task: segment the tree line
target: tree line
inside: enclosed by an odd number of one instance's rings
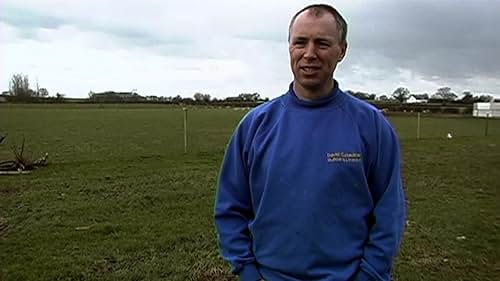
[[[461,98],[458,99],[459,96],[449,87],[444,87],[438,88],[434,94],[425,93],[421,94],[412,94],[408,88],[404,87],[397,87],[390,96],[382,95],[377,97],[376,95],[362,92],[355,92],[350,90],[346,91],[355,97],[365,100],[376,102],[392,102],[405,103],[412,96],[421,101],[425,101],[425,103],[447,103],[470,104],[478,102],[488,102],[494,99],[493,95],[483,94],[474,96],[471,91],[464,91]]]
[[[197,92],[191,97],[182,97],[178,95],[170,97],[151,95],[145,96],[139,95],[135,90],[128,92],[122,92],[108,91],[99,93],[89,92],[88,99],[81,100],[83,102],[98,103],[161,103],[184,104],[214,104],[218,105],[231,104],[239,104],[242,106],[250,106],[267,101],[270,99],[262,98],[259,93],[241,93],[236,96],[219,99],[212,97],[208,94]],[[390,96],[386,95],[377,96],[373,94],[357,91],[348,90],[347,93],[364,100],[374,103],[405,103],[412,96],[417,99],[429,103],[440,103],[471,104],[477,102],[488,102],[493,100],[493,96],[484,94],[475,96],[469,91],[462,92],[462,97],[458,100],[458,95],[449,87],[438,88],[434,94],[412,94],[408,88],[404,87],[398,87]],[[9,90],[2,93],[7,100],[13,102],[62,102],[67,101],[63,94],[57,93],[53,96],[50,96],[48,90],[36,84],[36,88],[32,89],[27,75],[19,74],[14,74],[9,82]]]
[[[172,97],[159,96],[153,95],[143,96],[139,94],[134,90],[127,92],[106,91],[97,93],[90,90],[87,99],[66,99],[64,95],[58,93],[54,96],[51,96],[46,88],[41,88],[36,85],[36,89],[32,89],[27,75],[19,74],[14,74],[9,82],[9,90],[2,93],[2,96],[6,97],[9,102],[63,102],[71,100],[79,100],[80,102],[99,103],[160,103],[183,104],[216,104],[239,103],[243,106],[248,106],[252,104],[264,102],[270,100],[267,98],[262,98],[259,93],[241,93],[236,96],[219,99],[210,95],[197,92],[191,97],[182,97],[178,95]]]

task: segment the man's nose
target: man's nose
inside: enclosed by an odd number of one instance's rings
[[[304,56],[306,58],[316,58],[316,49],[314,44],[312,43],[308,43],[306,46]]]

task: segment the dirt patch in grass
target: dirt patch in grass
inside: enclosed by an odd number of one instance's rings
[[[204,261],[196,263],[193,267],[191,281],[211,281],[215,280],[220,281],[236,281],[236,277],[229,272],[227,267],[217,263],[210,261]]]

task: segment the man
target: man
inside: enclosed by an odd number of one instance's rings
[[[292,19],[289,30],[289,48],[291,67],[294,79],[287,93],[253,110],[240,122],[228,146],[220,173],[215,209],[215,218],[222,254],[231,264],[234,272],[242,281],[269,280],[324,280],[347,281],[390,280],[392,265],[400,245],[405,219],[405,209],[400,167],[400,153],[398,139],[392,127],[380,112],[368,104],[342,92],[333,77],[336,66],[345,57],[347,46],[346,38],[347,23],[333,7],[326,5],[310,5],[298,12]]]

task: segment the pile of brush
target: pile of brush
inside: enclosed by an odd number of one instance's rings
[[[44,166],[47,165],[48,153],[47,153],[42,157],[36,160],[32,160],[27,158],[23,155],[24,151],[25,142],[24,137],[20,149],[14,148],[12,150],[14,154],[14,160],[4,161],[0,161],[0,174],[20,173],[24,173],[35,169],[40,166]],[[0,145],[6,137],[7,136],[0,136]]]

